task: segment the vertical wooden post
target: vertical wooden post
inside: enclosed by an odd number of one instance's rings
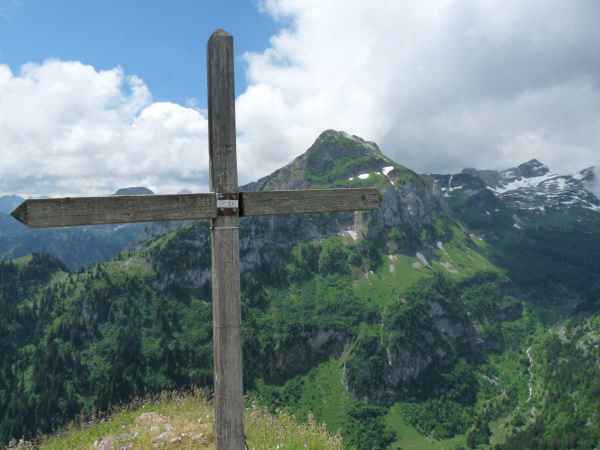
[[[218,450],[244,450],[242,371],[239,236],[239,210],[226,201],[222,214],[212,220],[212,291],[213,313],[215,427]],[[211,189],[218,194],[238,193],[236,149],[233,37],[222,29],[213,33],[208,42],[208,100],[209,122],[210,176]]]

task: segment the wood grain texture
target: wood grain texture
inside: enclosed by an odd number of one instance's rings
[[[243,216],[249,216],[279,214],[313,213],[369,210],[378,208],[382,198],[376,188],[359,188],[355,189],[324,189],[289,191],[241,192],[242,200]]]
[[[218,192],[236,192],[238,187],[236,150],[234,72],[233,59],[233,37],[222,30],[217,30],[211,36],[208,43],[207,61],[208,73],[209,144],[210,168],[210,180],[213,191]]]
[[[215,217],[212,221],[212,286],[214,365],[215,375],[214,384],[215,430],[218,450],[243,450],[245,446],[243,419],[244,406],[243,401],[242,361],[240,328],[241,324],[239,234],[239,217],[236,210],[235,215]],[[211,189],[217,193],[232,193],[238,190],[236,152],[234,89],[233,37],[220,29],[212,35],[208,43],[209,135]]]
[[[147,195],[66,198],[46,199],[30,199],[25,201],[12,212],[13,217],[25,224],[35,228],[64,227],[69,226],[126,223],[168,220],[181,220],[211,218],[216,216],[216,199],[215,194],[205,194]]]

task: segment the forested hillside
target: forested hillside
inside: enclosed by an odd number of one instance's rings
[[[150,236],[162,233],[178,225],[177,223],[156,223],[91,226],[82,226],[69,228],[41,229],[34,229],[28,228],[19,222],[10,215],[11,211],[25,200],[21,197],[12,195],[0,197],[0,259],[13,259],[37,253],[45,253],[59,259],[71,270],[79,270],[101,261],[106,261],[125,249],[134,248],[137,243],[146,239]],[[124,188],[117,191],[114,195],[141,195],[153,192],[144,188]]]
[[[328,130],[305,153],[277,172],[245,187],[248,191],[330,186],[376,186],[384,196],[381,209],[371,213],[243,219],[241,227],[244,375],[248,398],[273,411],[283,409],[303,422],[312,417],[343,437],[346,448],[439,449],[487,448],[506,449],[590,449],[600,444],[600,344],[598,283],[600,242],[597,212],[582,177],[566,184],[572,195],[556,202],[556,191],[547,189],[548,203],[525,206],[518,198],[526,180],[540,176],[538,166],[504,177],[477,170],[454,175],[419,175],[387,158],[375,144],[345,133]],[[70,421],[96,414],[134,398],[174,389],[211,386],[212,370],[209,233],[207,224],[197,222],[152,238],[138,248],[74,273],[58,260],[39,254],[0,264],[0,424],[0,442],[52,432]],[[573,194],[583,201],[575,206]]]

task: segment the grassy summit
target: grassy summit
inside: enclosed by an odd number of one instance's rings
[[[112,449],[215,449],[215,437],[213,433],[213,406],[199,393],[185,395],[173,394],[163,394],[159,400],[152,402],[139,402],[116,412],[107,419],[94,421],[90,424],[73,426],[58,435],[45,438],[41,441],[39,448],[47,450],[64,450],[87,449],[107,450]],[[330,449],[334,450],[343,448],[341,438],[328,434],[323,426],[317,425],[313,420],[301,425],[290,415],[283,413],[272,415],[251,403],[246,409],[245,422],[248,448],[257,450],[264,449],[303,449]],[[30,448],[25,444],[21,443],[17,448]]]

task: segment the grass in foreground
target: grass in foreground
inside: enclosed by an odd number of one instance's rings
[[[115,449],[215,449],[215,437],[213,431],[213,413],[212,406],[200,392],[186,395],[172,394],[165,394],[156,402],[146,402],[120,410],[105,420],[82,426],[73,426],[58,435],[43,438],[38,448],[48,450],[100,449],[104,450]],[[252,403],[246,408],[245,423],[248,448],[256,450],[269,449],[289,450],[322,449],[343,450],[341,437],[328,434],[325,427],[310,420],[305,424],[300,424],[290,415],[283,413],[272,415]]]

